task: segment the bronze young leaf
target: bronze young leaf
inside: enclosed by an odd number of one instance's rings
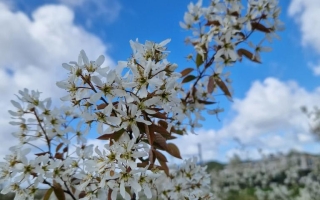
[[[193,71],[195,69],[193,68],[188,68],[184,69],[181,73],[182,78],[183,77],[187,75]]]
[[[43,200],[49,200],[50,197],[53,191],[53,188],[52,187],[48,189],[45,194],[43,198]]]
[[[182,159],[180,152],[178,148],[175,144],[171,143],[169,143],[167,144],[168,148],[168,153],[177,158]]]
[[[59,143],[61,144],[57,145],[56,150],[57,153],[63,145],[65,143]]]
[[[245,49],[241,48],[240,47],[237,52],[240,57],[241,60],[242,55],[243,55],[250,60],[254,62],[261,63],[258,59],[256,59],[254,55],[249,51]]]
[[[257,22],[252,22],[251,24],[252,28],[260,31],[266,33],[270,33],[271,31],[271,29],[266,27],[262,24]]]
[[[232,99],[232,96],[228,88],[224,82],[222,81],[220,77],[216,76],[215,79],[216,84],[218,85],[220,89],[224,92],[225,95],[231,99]]]
[[[61,200],[65,200],[66,198],[65,199],[65,194],[60,184],[56,182],[54,182],[53,189],[54,192],[57,198],[57,199]]]

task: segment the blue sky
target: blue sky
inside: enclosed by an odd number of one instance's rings
[[[93,0],[32,0],[28,1],[22,0],[0,0],[0,26],[4,27],[0,34],[0,72],[0,91],[4,94],[0,102],[0,124],[2,128],[0,136],[1,141],[6,141],[10,136],[11,128],[8,124],[8,102],[18,90],[25,87],[42,91],[45,96],[62,96],[62,91],[55,86],[55,82],[63,79],[65,75],[61,63],[76,59],[80,50],[84,49],[92,60],[101,54],[106,56],[106,65],[115,66],[118,60],[125,60],[130,56],[131,52],[129,41],[138,38],[141,43],[147,40],[158,42],[171,37],[168,48],[171,52],[168,58],[169,62],[178,63],[180,72],[184,67],[194,66],[191,62],[187,62],[185,58],[189,53],[193,53],[192,47],[184,44],[185,37],[192,34],[179,26],[179,22],[183,20],[183,16],[186,11],[189,0],[172,1],[168,0],[155,1]],[[285,23],[286,30],[279,33],[281,40],[276,40],[271,44],[265,43],[265,46],[273,47],[273,51],[262,54],[262,64],[255,64],[245,60],[230,68],[233,90],[234,103],[223,97],[218,98],[219,105],[225,109],[224,113],[219,116],[220,122],[213,116],[207,116],[202,128],[198,130],[199,135],[189,135],[176,141],[186,157],[197,154],[197,144],[202,143],[203,157],[206,161],[211,159],[226,161],[235,153],[239,154],[242,158],[259,158],[258,149],[262,148],[265,153],[274,153],[296,149],[316,153],[320,152],[320,143],[316,141],[309,132],[309,124],[308,120],[299,108],[303,105],[313,106],[319,104],[320,96],[320,13],[320,1],[314,0],[290,0],[279,3],[282,8],[281,20]],[[0,150],[1,157],[8,151],[5,144]],[[90,140],[95,144],[102,145],[98,141]],[[204,4],[209,2],[204,0]]]

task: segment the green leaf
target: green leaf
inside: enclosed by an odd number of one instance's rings
[[[191,81],[197,78],[193,75],[189,75],[185,77],[182,81],[182,83],[186,83]]]
[[[196,65],[198,69],[204,62],[204,61],[203,57],[199,54],[197,54],[196,59]]]
[[[50,197],[53,191],[53,190],[52,186],[51,188],[47,190],[43,198],[43,200],[49,200]]]

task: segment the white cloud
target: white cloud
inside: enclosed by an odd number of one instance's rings
[[[85,2],[85,0],[58,0],[62,3],[70,6],[82,6]]]
[[[235,113],[235,117],[227,122],[220,130],[200,130],[198,135],[191,135],[181,138],[175,142],[186,156],[193,155],[197,155],[197,144],[202,142],[203,154],[204,160],[217,159],[225,161],[233,152],[242,152],[240,156],[243,158],[259,158],[258,148],[270,153],[285,152],[291,149],[305,150],[310,151],[307,147],[315,144],[314,138],[309,132],[309,128],[308,119],[301,110],[301,106],[306,106],[311,107],[320,103],[320,88],[310,93],[293,81],[282,82],[274,78],[267,78],[262,82],[256,80],[246,94],[245,99],[235,99],[231,110]]]
[[[314,75],[316,76],[320,76],[320,61],[318,64],[308,63],[309,68],[312,70]]]
[[[65,6],[49,5],[42,6],[32,12],[31,19],[24,13],[19,11],[15,12],[4,4],[0,2],[0,26],[3,27],[0,33],[0,89],[1,93],[0,106],[0,120],[1,130],[0,139],[1,143],[0,154],[1,159],[9,146],[13,143],[8,142],[11,138],[12,129],[7,122],[11,119],[7,111],[13,107],[9,104],[10,100],[15,98],[14,94],[20,89],[26,88],[38,90],[44,93],[44,97],[55,96],[56,99],[62,96],[63,91],[55,86],[56,81],[62,80],[68,73],[61,67],[61,63],[73,60],[77,60],[80,50],[84,49],[92,60],[95,60],[99,55],[107,53],[107,47],[98,37],[86,31],[82,28],[74,24],[74,12]],[[106,54],[106,61],[104,65],[114,65],[111,59]]]
[[[320,1],[316,0],[292,0],[288,10],[288,14],[299,24],[301,33],[302,33],[302,38],[301,43],[304,47],[313,49],[318,54],[320,54],[320,19],[319,15],[320,5]],[[319,63],[316,65],[308,63],[309,66],[315,76],[320,76],[320,67]]]
[[[218,157],[217,153],[218,149],[219,140],[217,137],[217,132],[214,130],[197,130],[197,135],[190,133],[189,135],[185,135],[173,141],[178,147],[180,151],[183,158],[187,158],[197,156],[198,158],[199,153],[198,144],[202,144],[201,145],[202,156],[203,160],[210,160]],[[179,160],[175,160],[176,163]]]
[[[87,20],[86,24],[90,25],[91,24],[93,19],[96,18],[102,19],[107,22],[112,22],[116,20],[122,8],[120,3],[116,0],[59,0],[59,2],[72,8],[76,8],[74,9],[81,12],[80,13],[86,16]]]
[[[302,34],[302,44],[307,47],[309,46],[316,50],[319,54],[320,52],[320,19],[319,15],[320,5],[320,1],[318,0],[292,0],[290,5],[288,11],[289,16],[293,17],[300,26],[300,27]]]

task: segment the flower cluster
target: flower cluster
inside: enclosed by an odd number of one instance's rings
[[[186,69],[184,82],[195,80],[190,90],[186,92],[188,97],[192,96],[195,101],[203,96],[210,96],[217,88],[221,89],[226,96],[232,98],[231,81],[229,78],[229,72],[223,73],[225,67],[233,65],[237,60],[241,61],[244,56],[253,62],[261,63],[261,58],[260,53],[270,51],[272,48],[261,46],[266,39],[271,42],[273,38],[278,38],[275,32],[283,30],[283,23],[279,20],[280,10],[277,0],[248,0],[246,7],[242,5],[242,1],[238,0],[211,0],[209,6],[204,6],[202,0],[200,0],[195,4],[190,2],[188,9],[184,16],[184,22],[180,22],[181,27],[192,32],[193,36],[186,39],[186,42],[192,45],[196,52],[196,57],[191,54],[187,57],[195,62],[196,68]],[[201,96],[196,92],[204,85],[205,89]],[[208,113],[218,113],[222,110],[220,108],[208,111]],[[194,70],[197,74],[188,74]],[[249,40],[254,33],[254,40]],[[258,39],[260,34],[264,36]],[[198,85],[202,80],[202,84]]]
[[[226,65],[230,64],[239,59],[244,55],[253,61],[260,62],[260,52],[269,50],[260,46],[264,39],[262,39],[260,43],[255,46],[252,42],[248,42],[248,45],[253,48],[254,54],[244,51],[244,49],[236,49],[236,46],[243,42],[245,42],[252,33],[256,30],[265,33],[265,38],[272,42],[272,37],[279,37],[274,33],[283,28],[283,23],[279,20],[280,10],[277,0],[248,0],[246,11],[243,11],[244,7],[239,0],[211,0],[209,7],[202,7],[202,0],[199,0],[196,4],[190,3],[188,9],[184,16],[184,22],[179,22],[182,28],[193,31],[193,37],[187,39],[194,47],[198,54],[200,54],[205,61],[208,57],[208,50],[213,47],[215,51],[214,58],[215,62],[220,62]]]
[[[168,130],[173,126],[173,122],[185,120],[186,115],[182,110],[180,106],[181,102],[179,95],[183,95],[181,87],[177,80],[180,78],[181,74],[173,71],[178,65],[169,63],[166,59],[165,46],[169,39],[159,44],[148,42],[144,45],[137,42],[129,41],[133,50],[133,56],[127,61],[119,61],[116,69],[100,68],[104,57],[100,57],[94,62],[89,62],[85,53],[82,50],[78,62],[70,62],[74,65],[62,64],[70,73],[68,80],[57,82],[58,86],[69,91],[69,95],[62,99],[67,100],[72,100],[73,104],[81,106],[86,113],[85,119],[87,123],[98,122],[98,134],[110,133],[124,129],[125,131],[129,126],[132,130],[132,134],[136,139],[141,136],[138,126],[151,125],[151,118],[156,118],[169,119]],[[108,125],[107,130],[103,130],[103,125]]]
[[[163,199],[213,199],[214,195],[206,192],[210,190],[210,175],[206,171],[206,167],[202,167],[196,164],[196,158],[187,160],[179,167],[175,166],[172,168],[172,172],[169,177],[162,177],[157,180],[158,184],[158,189]],[[167,184],[160,184],[165,183]]]
[[[269,50],[253,43],[246,40],[256,30],[264,33],[267,39],[274,37],[276,31],[280,29],[281,23],[278,19],[280,11],[275,0],[248,0],[248,11],[242,16],[241,0],[212,0],[208,7],[202,7],[202,1],[189,5],[182,27],[193,31],[194,37],[189,40],[196,50],[195,68],[186,68],[181,73],[176,72],[177,64],[171,63],[166,59],[168,52],[165,45],[171,40],[167,39],[159,44],[149,41],[142,45],[137,41],[129,41],[133,52],[131,57],[126,61],[119,61],[115,68],[103,67],[104,56],[100,56],[94,61],[90,61],[85,52],[81,51],[77,61],[62,64],[69,74],[68,79],[57,82],[57,86],[69,93],[60,99],[72,105],[59,108],[52,108],[51,98],[40,100],[40,92],[25,90],[19,92],[19,102],[11,101],[16,110],[9,113],[16,119],[10,123],[20,128],[12,134],[21,142],[11,148],[11,152],[0,165],[0,183],[7,183],[1,193],[16,192],[16,199],[32,199],[39,185],[44,183],[50,187],[46,195],[48,198],[53,191],[59,199],[64,199],[65,193],[76,199],[116,199],[119,193],[124,199],[136,199],[142,193],[149,198],[158,197],[165,199],[213,199],[214,197],[209,191],[210,178],[205,174],[205,168],[196,165],[196,160],[187,160],[179,167],[169,168],[164,152],[181,159],[180,152],[176,145],[168,141],[176,138],[176,135],[184,135],[189,128],[194,134],[194,129],[201,126],[200,120],[204,120],[203,110],[210,114],[216,114],[222,111],[221,107],[213,109],[209,107],[217,102],[212,94],[219,88],[231,99],[230,82],[227,74],[222,74],[223,68],[239,60],[244,56],[255,62],[260,62],[260,52]],[[86,135],[95,127],[99,135],[97,139],[106,141],[103,148],[87,144]],[[243,42],[254,48],[254,53],[242,48],[235,48]],[[214,66],[212,75],[207,71]],[[191,82],[190,87],[184,85]],[[192,75],[193,70],[198,74]],[[40,152],[33,154],[35,150]]]
[[[11,148],[11,154],[5,157],[5,162],[0,162],[0,183],[6,184],[1,193],[16,192],[16,199],[24,199],[33,198],[40,184],[45,184],[53,188],[57,196],[67,193],[75,199],[100,199],[107,193],[111,199],[116,199],[119,192],[124,199],[131,199],[133,194],[138,196],[141,191],[149,198],[161,194],[168,199],[178,196],[189,198],[209,198],[211,194],[206,189],[210,183],[209,178],[202,167],[196,165],[196,160],[189,160],[178,169],[172,168],[172,172],[167,169],[168,176],[165,175],[162,167],[143,160],[152,151],[155,158],[161,157],[160,162],[165,158],[160,151],[153,149],[145,142],[128,133],[117,132],[119,138],[110,140],[101,148],[86,144],[85,136],[88,130],[82,118],[83,113],[77,114],[72,107],[51,108],[51,99],[40,100],[40,92],[26,90],[20,92],[19,100],[24,104],[12,101],[17,110],[9,112],[17,119],[11,123],[18,126],[19,130],[12,134],[20,140],[19,144]],[[171,191],[179,183],[186,183],[183,188]],[[26,148],[26,145],[38,144],[38,148]],[[73,121],[78,124],[76,129],[69,125]],[[160,188],[162,184],[173,187]],[[71,140],[76,140],[75,145],[71,145]],[[42,151],[34,154],[35,150]],[[172,148],[172,144],[166,148]]]
[[[169,41],[165,41],[159,44],[148,42],[144,45],[134,42],[130,42],[135,55],[127,62],[120,62],[116,69],[101,68],[104,59],[101,55],[96,61],[89,61],[83,50],[80,53],[78,62],[63,65],[70,73],[68,80],[57,82],[58,86],[68,90],[69,94],[61,99],[73,102],[73,107],[51,108],[51,99],[40,100],[40,92],[25,90],[20,92],[18,98],[24,105],[12,100],[12,103],[18,110],[9,112],[17,119],[10,124],[19,126],[19,131],[15,132],[14,136],[20,139],[20,144],[12,148],[12,152],[1,165],[2,181],[10,181],[2,192],[13,191],[17,193],[17,197],[22,199],[32,196],[39,184],[46,184],[53,188],[56,194],[65,192],[75,198],[92,199],[101,198],[102,191],[106,191],[111,199],[115,199],[119,193],[126,199],[130,199],[133,195],[137,196],[141,190],[149,198],[156,194],[162,194],[169,199],[178,195],[188,198],[209,198],[211,194],[204,192],[209,183],[202,168],[189,160],[185,167],[183,173],[171,174],[166,163],[168,159],[158,150],[166,151],[173,156],[181,158],[178,148],[172,143],[166,141],[173,138],[172,133],[180,131],[174,128],[174,122],[183,121],[187,115],[182,111],[181,102],[183,91],[177,80],[182,74],[173,72],[176,66],[167,62],[164,44]],[[97,139],[108,140],[103,149],[86,144],[86,135],[94,124],[100,135]],[[180,184],[189,182],[186,187],[171,191],[167,188],[160,189],[159,183],[168,182],[167,186],[175,184],[178,180]],[[37,143],[41,152],[35,154],[34,158],[27,158],[30,149],[24,149],[25,145],[31,145]],[[70,142],[73,138],[78,145],[72,146]],[[76,128],[71,127],[70,123],[77,123]],[[74,109],[78,107],[80,112],[76,113]],[[24,183],[28,186],[23,189]],[[169,177],[163,176],[164,172]],[[183,189],[184,193],[180,194]]]
[[[312,199],[317,199],[319,196],[319,181],[320,176],[319,172],[320,162],[320,158],[315,156],[293,153],[293,154],[285,156],[281,155],[272,158],[266,158],[259,162],[239,163],[235,165],[231,165],[220,171],[212,171],[211,178],[213,191],[217,198],[222,200],[227,199],[231,193],[240,193],[247,190],[253,191],[255,197],[260,200],[273,199],[293,200]]]

